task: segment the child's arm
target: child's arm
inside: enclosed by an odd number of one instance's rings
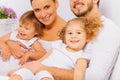
[[[34,51],[29,51],[25,54],[28,54],[29,55],[29,59],[33,60],[37,60],[44,56],[46,52],[46,51],[42,46],[38,40],[37,41],[36,40],[32,46],[32,49],[33,47]]]
[[[32,44],[32,48],[35,50],[31,51],[28,51],[24,54],[19,63],[19,64],[23,65],[25,62],[26,64],[26,62],[28,59],[33,60],[37,60],[44,56],[46,52],[44,48],[42,46],[39,41],[35,41],[33,45]]]
[[[35,42],[32,46],[32,48],[35,50],[30,52],[30,57],[28,58],[35,60],[37,60],[44,56],[46,53],[46,51],[38,40],[36,41]]]
[[[8,60],[10,58],[11,54],[11,52],[7,44],[6,45],[6,41],[8,41],[10,37],[10,34],[12,33],[9,33],[4,36],[0,37],[0,44],[1,54],[0,54],[2,57],[3,61]]]
[[[84,80],[84,78],[87,66],[87,59],[81,58],[79,59],[78,59],[75,65],[74,74],[74,80]]]

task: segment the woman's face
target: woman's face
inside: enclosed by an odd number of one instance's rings
[[[54,23],[55,20],[57,15],[57,11],[56,10],[58,6],[58,4],[57,0],[53,1],[54,0],[33,0],[32,2],[32,6],[36,17],[37,17],[39,21],[43,23],[43,24],[47,26],[48,25],[52,25],[50,24]]]

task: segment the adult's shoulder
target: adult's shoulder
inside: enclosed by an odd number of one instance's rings
[[[120,34],[120,26],[117,25],[114,21],[104,16],[101,17],[101,19],[103,23],[103,29],[102,30],[104,32],[107,33],[112,36],[113,35],[113,36],[116,36]],[[111,35],[112,34],[112,35]]]
[[[103,23],[103,27],[107,27],[112,29],[114,30],[118,30],[116,31],[120,32],[120,26],[119,26],[112,20],[111,19],[104,16],[101,16],[101,19]],[[113,28],[114,28],[115,29],[113,29]]]

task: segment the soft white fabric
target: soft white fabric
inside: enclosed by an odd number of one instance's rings
[[[52,48],[52,44],[56,44],[57,46],[61,46],[57,43],[61,42],[61,40],[49,41],[47,41],[39,39],[39,41],[42,45],[45,50],[48,51]]]
[[[9,80],[9,77],[0,75],[0,80]]]
[[[11,56],[11,58],[7,61],[3,61],[0,55],[0,75],[4,75],[4,76],[11,70],[16,69],[14,68],[19,68],[20,67],[19,63],[19,59],[16,59]]]
[[[46,77],[52,80],[55,80],[53,76],[47,71],[43,70],[44,71],[40,71],[40,72],[35,75],[37,76],[34,76],[33,80],[41,80],[41,79]]]
[[[13,74],[13,75],[16,74],[21,76],[23,80],[33,80],[34,75],[29,69],[23,68],[19,70],[14,73]],[[24,75],[28,74],[27,75],[27,76]]]
[[[52,66],[60,68],[69,69],[73,69],[74,68],[74,64],[75,64],[78,58],[83,58],[90,59],[90,54],[85,53],[81,50],[76,52],[70,52],[66,50],[66,45],[60,42],[57,43],[52,45],[53,51],[51,55],[46,58],[46,59],[41,62],[43,64],[48,66]],[[59,45],[59,46],[56,45],[60,44]]]
[[[92,56],[91,54],[91,59],[89,64],[89,68],[87,68],[85,79],[86,80],[108,80],[109,77],[112,71],[112,69],[115,63],[116,58],[118,55],[118,51],[117,53],[118,48],[120,45],[120,28],[116,25],[110,20],[103,16],[102,15],[101,19],[103,23],[103,27],[100,31],[96,40],[93,41],[87,45],[87,49],[84,50],[87,52],[89,52],[89,44],[91,47],[91,44],[93,48],[90,49],[92,49],[91,52]]]
[[[119,49],[119,53],[117,61],[111,75],[110,80],[120,80],[120,47]]]
[[[17,41],[21,42],[23,44],[29,49],[30,49],[32,44],[37,40],[38,40],[38,37],[34,37],[28,41],[20,39],[16,37],[18,33],[17,31],[13,31],[10,36],[10,40]]]
[[[0,57],[0,75],[6,75],[10,70],[20,67],[19,62],[21,60],[17,59],[15,59],[12,55],[8,61],[3,61],[1,55]],[[31,45],[39,38],[35,37],[28,41],[22,40],[17,38],[16,36],[18,32],[17,31],[13,31],[11,35],[10,36],[10,40],[16,41],[20,41],[21,42],[28,47],[24,50],[31,50],[31,48],[32,50]],[[1,51],[2,51],[2,50],[1,49]]]

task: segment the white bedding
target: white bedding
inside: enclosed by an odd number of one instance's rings
[[[9,80],[9,77],[5,76],[1,76],[0,74],[0,80]]]

